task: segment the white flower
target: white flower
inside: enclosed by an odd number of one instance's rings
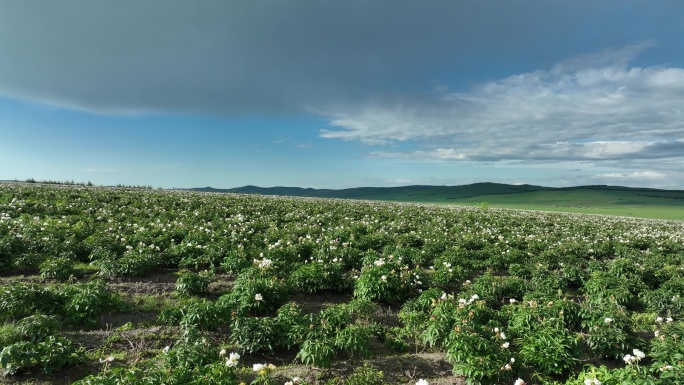
[[[443,292],[440,298],[443,300],[446,300],[447,298],[447,294],[444,292]]]
[[[497,327],[495,327],[494,330],[495,333],[499,333],[500,329]]]
[[[510,358],[510,362],[513,363],[515,363],[515,358]]]
[[[261,301],[263,300],[263,296],[261,294],[257,293],[254,298],[256,302],[257,301]]]
[[[589,378],[588,378],[584,380],[584,385],[591,385],[593,384],[593,380]]]
[[[170,349],[170,346],[165,346],[167,347],[163,348],[162,352],[165,354],[169,354],[168,353]]]
[[[113,362],[115,359],[115,357],[111,355],[104,359],[99,359],[99,362],[102,363],[109,362]]]
[[[667,323],[669,323],[673,322],[673,318],[669,317],[667,317],[666,320]]]
[[[294,382],[292,381],[288,381],[283,385],[294,385]]]
[[[624,362],[629,365],[636,363],[642,359],[645,358],[645,353],[644,353],[638,349],[633,349],[633,355],[628,354],[623,357]]]
[[[633,349],[633,353],[638,359],[639,360],[645,358],[645,353],[637,349]]]
[[[661,323],[663,322],[663,318],[659,316],[658,316],[655,321],[657,323]]]
[[[608,325],[609,324],[613,322],[613,319],[608,317],[607,316],[604,320],[604,323]]]
[[[382,281],[385,282],[387,281],[387,277],[386,275],[382,275],[381,278]]]
[[[506,334],[505,336],[504,332],[501,332],[500,334],[500,338],[504,340],[506,339]]]
[[[254,262],[257,263],[259,268],[264,269],[268,269],[272,264],[273,263],[272,260],[265,258],[264,258],[260,261],[255,259]]]
[[[593,384],[596,385],[600,385],[602,384],[601,381],[600,381],[596,378],[593,379]]]
[[[503,349],[507,349],[509,346],[509,342],[504,342],[501,346]]]
[[[518,378],[514,383],[514,385],[524,385],[526,384],[525,381],[520,378]]]
[[[220,356],[225,356],[227,353],[225,349],[222,349],[219,353]]]
[[[253,370],[254,372],[258,372],[264,370],[266,367],[266,365],[262,364],[253,364]]]
[[[239,355],[238,354],[236,359],[232,356],[236,353],[231,353],[231,354],[227,360],[225,365],[229,367],[233,367],[237,365],[239,359]]]
[[[236,361],[237,361],[242,357],[237,353],[230,353],[229,358],[229,360]]]
[[[424,379],[419,379],[416,383],[416,385],[429,385],[429,382]]]
[[[509,300],[510,304],[514,304],[518,301],[516,299],[512,298],[510,299]]]

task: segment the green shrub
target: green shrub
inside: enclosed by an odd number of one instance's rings
[[[238,317],[234,319],[232,324],[231,341],[239,346],[241,351],[251,353],[259,352],[262,353],[273,354],[278,346],[280,338],[277,319],[270,317]]]
[[[33,368],[41,368],[45,373],[49,374],[55,371],[61,371],[64,367],[77,364],[83,360],[85,356],[84,350],[75,346],[70,340],[62,337],[49,336],[40,342],[28,341],[20,341],[5,347],[0,353],[0,366],[5,370],[5,374],[11,375],[15,374],[21,370]]]
[[[545,376],[559,375],[574,367],[581,356],[581,351],[579,347],[579,335],[573,331],[579,326],[579,307],[574,301],[563,299],[539,304],[537,301],[526,301],[505,306],[502,310],[508,313],[508,322],[509,334],[518,352],[522,364]]]
[[[631,282],[625,275],[618,275],[614,272],[596,271],[591,273],[589,280],[585,284],[582,288],[586,296],[593,300],[608,299],[613,298],[622,306],[633,304],[636,300],[636,296],[634,296],[630,290]]]
[[[142,253],[129,252],[117,259],[109,258],[99,259],[95,262],[100,269],[100,274],[106,276],[145,276],[153,269],[158,266],[157,257],[154,255]]]
[[[624,307],[619,305],[616,300],[606,299],[586,301],[582,304],[580,312],[582,319],[582,328],[587,332],[584,341],[592,353],[597,357],[606,358],[610,357],[616,359],[620,359],[624,351],[628,350],[628,336],[632,331],[632,322],[627,313]]]
[[[412,290],[409,281],[411,277],[401,276],[399,265],[393,262],[384,262],[384,259],[380,259],[372,264],[364,267],[354,286],[354,296],[358,298],[391,303],[407,298]]]
[[[235,282],[234,286],[230,292],[219,298],[218,305],[224,308],[235,311],[239,314],[243,314],[249,310],[264,311],[271,311],[275,310],[284,304],[290,291],[290,288],[285,281],[269,277],[252,277],[241,274]]]
[[[498,329],[488,327],[469,325],[455,326],[450,332],[445,342],[447,348],[446,357],[453,365],[454,374],[464,376],[469,383],[490,383],[494,384],[509,383],[519,373],[520,369],[508,348],[502,345],[507,342],[505,334],[501,334]]]
[[[230,250],[226,255],[223,260],[220,266],[221,270],[227,273],[231,273],[235,274],[251,266],[253,262],[245,252],[240,250]]]
[[[684,362],[684,321],[675,322],[666,318],[656,324],[657,328],[653,338],[650,342],[650,350],[649,355],[653,360],[655,366],[659,367],[667,365],[676,365]]]
[[[552,320],[548,320],[535,327],[532,333],[522,335],[514,341],[519,349],[519,355],[523,363],[527,366],[531,367],[545,375],[549,376],[554,375],[559,375],[569,370],[575,366],[579,359],[581,353],[578,347],[578,336],[569,331],[568,329]]]
[[[6,346],[12,344],[21,340],[22,336],[21,332],[17,329],[16,325],[12,323],[6,323],[0,325],[0,351]]]
[[[40,264],[40,277],[48,279],[54,279],[58,280],[63,281],[67,280],[74,272],[73,265],[73,261],[67,258],[61,257],[60,258],[50,259],[46,260]]]
[[[449,262],[443,262],[442,265],[436,266],[435,270],[431,272],[430,277],[436,286],[444,290],[454,290],[467,276],[468,271],[459,265],[453,265]]]
[[[35,313],[51,314],[55,314],[61,311],[64,301],[62,296],[57,294],[48,287],[42,287],[37,285],[22,283],[13,283],[4,287],[0,287],[1,296],[0,297],[0,321],[12,319],[17,319],[31,315]]]
[[[78,283],[71,285],[67,285],[64,290],[65,303],[64,310],[66,318],[72,323],[91,327],[97,324],[100,316],[105,313],[115,310],[119,304],[113,293],[108,290],[105,282],[101,280],[95,280],[85,283]]]
[[[358,356],[364,358],[370,356],[370,344],[372,333],[371,329],[365,325],[349,325],[348,327],[338,330],[335,337],[334,346],[339,350],[346,351],[349,356]]]
[[[303,342],[299,351],[296,356],[297,359],[304,364],[314,366],[326,368],[330,366],[332,357],[335,353],[334,341],[326,339],[308,339]]]
[[[179,278],[177,279],[175,287],[177,293],[182,296],[186,296],[206,293],[208,290],[209,280],[206,276],[189,271],[183,270],[178,273]]]
[[[21,335],[23,340],[39,341],[46,337],[55,333],[59,327],[59,323],[55,316],[33,315],[19,320],[16,325],[16,329]]]
[[[303,264],[289,276],[289,282],[292,287],[311,293],[324,290],[335,291],[342,291],[349,288],[349,284],[345,281],[341,264],[339,263],[322,263],[312,262],[314,263]]]
[[[222,310],[213,302],[202,298],[201,300],[193,302],[179,310],[180,312],[179,326],[186,330],[196,328],[196,329],[212,331],[217,329],[222,324],[226,323]]]

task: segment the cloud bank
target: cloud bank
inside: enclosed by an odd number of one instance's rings
[[[562,62],[546,70],[537,70],[479,84],[464,92],[451,92],[443,87],[420,98],[382,103],[343,106],[329,112],[331,129],[322,130],[320,135],[326,138],[362,142],[373,145],[388,145],[389,149],[373,152],[373,156],[434,161],[534,161],[542,162],[579,161],[651,160],[683,157],[684,150],[684,69],[664,66],[636,67],[629,65],[630,60],[648,48],[652,43],[642,43]],[[407,151],[393,151],[391,144],[411,142],[423,148]]]
[[[354,100],[402,94],[457,73],[473,78],[484,63],[506,63],[506,71],[516,71],[528,65],[529,58],[550,63],[568,55],[563,46],[581,39],[588,52],[616,44],[616,39],[643,39],[639,33],[612,21],[619,18],[624,8],[589,0],[539,2],[530,0],[510,0],[399,2],[392,0],[310,1],[306,0],[220,1],[149,0],[138,2],[102,2],[67,0],[56,2],[0,1],[0,95],[102,114],[177,113],[209,113],[219,115],[296,114]],[[663,21],[662,26],[682,8],[652,7],[652,0],[631,0],[630,12],[638,12],[640,17]],[[670,32],[656,29],[650,39]],[[587,32],[600,27],[602,35]]]

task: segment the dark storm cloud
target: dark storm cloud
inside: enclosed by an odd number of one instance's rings
[[[440,1],[400,2],[392,0],[291,1],[8,1],[0,1],[0,95],[37,101],[103,113],[132,113],[150,111],[207,112],[220,114],[295,113],[357,98],[375,98],[409,91],[418,93],[432,81],[466,83],[480,76],[495,76],[528,71],[530,58],[548,65],[570,55],[555,47],[584,38],[583,52],[592,52],[607,46],[622,46],[624,39],[644,39],[605,17],[616,12],[610,1]],[[666,9],[649,7],[650,1],[633,1],[644,17],[658,17]],[[599,26],[601,35],[592,37],[592,28]],[[484,75],[482,68],[491,67],[492,72]]]

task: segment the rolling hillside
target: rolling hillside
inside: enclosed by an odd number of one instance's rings
[[[618,215],[666,219],[684,219],[684,191],[599,185],[556,188],[528,185],[515,185],[492,183],[475,183],[475,184],[456,186],[431,186],[419,185],[396,187],[364,187],[344,189],[321,189],[290,187],[269,187],[247,186],[229,189],[217,189],[209,187],[190,189],[195,191],[268,195],[354,199],[446,204],[475,205],[484,203],[492,207]]]

